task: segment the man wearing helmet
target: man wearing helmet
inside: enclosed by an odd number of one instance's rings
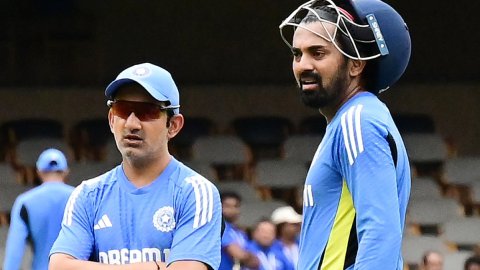
[[[300,255],[297,269],[308,270],[312,269],[333,270],[346,269],[391,270],[404,269],[401,254],[401,243],[410,188],[410,170],[405,146],[387,108],[377,97],[378,93],[387,89],[398,80],[406,68],[410,55],[410,39],[406,25],[398,13],[388,5],[378,0],[313,0],[302,5],[280,24],[281,35],[293,52],[293,72],[300,90],[303,103],[318,110],[327,120],[328,124],[325,135],[313,159],[305,184],[302,229],[300,239]],[[287,29],[293,29],[293,38],[286,38]]]

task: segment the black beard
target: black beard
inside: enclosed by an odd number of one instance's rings
[[[322,89],[315,90],[305,91],[302,90],[301,95],[301,99],[303,103],[307,106],[312,108],[317,109],[321,108],[325,106],[330,102],[329,98],[325,94],[321,85],[318,86]]]
[[[315,109],[319,109],[331,104],[337,100],[338,100],[340,95],[346,90],[347,86],[346,64],[344,64],[339,67],[330,85],[324,86],[322,79],[318,73],[310,71],[305,72],[301,74],[299,86],[301,91],[301,99],[303,103],[307,106]],[[302,83],[302,77],[307,77],[311,79],[313,78],[318,86],[318,90],[310,90],[304,91]]]

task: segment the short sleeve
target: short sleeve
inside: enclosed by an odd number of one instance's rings
[[[85,189],[85,184],[80,184],[72,193],[66,205],[61,229],[59,235],[50,252],[50,255],[57,253],[63,253],[68,254],[80,260],[88,260],[92,254],[94,241],[93,228],[91,217],[93,213],[91,203],[86,197],[87,193]]]
[[[194,260],[203,262],[208,265],[213,269],[217,269],[220,263],[221,251],[221,225],[222,219],[220,198],[218,191],[214,185],[200,175],[194,175],[185,179],[182,189],[182,200],[181,204],[178,208],[177,223],[174,235],[168,263],[183,260]]]

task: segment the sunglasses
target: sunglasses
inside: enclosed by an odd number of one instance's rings
[[[120,100],[107,100],[107,106],[111,108],[114,115],[119,117],[123,119],[127,119],[133,112],[137,118],[142,121],[152,121],[161,118],[161,112],[164,111],[176,109],[180,107],[179,105],[175,106],[172,105],[168,106],[157,104],[145,102],[128,101]]]

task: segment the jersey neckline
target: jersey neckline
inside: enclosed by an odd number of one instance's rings
[[[151,190],[155,190],[160,185],[164,184],[169,179],[171,175],[177,168],[179,162],[172,156],[167,166],[157,178],[149,184],[145,186],[138,188],[132,184],[130,180],[127,177],[124,170],[122,165],[120,165],[116,173],[117,178],[120,184],[120,187],[132,194],[138,195],[147,193]]]

